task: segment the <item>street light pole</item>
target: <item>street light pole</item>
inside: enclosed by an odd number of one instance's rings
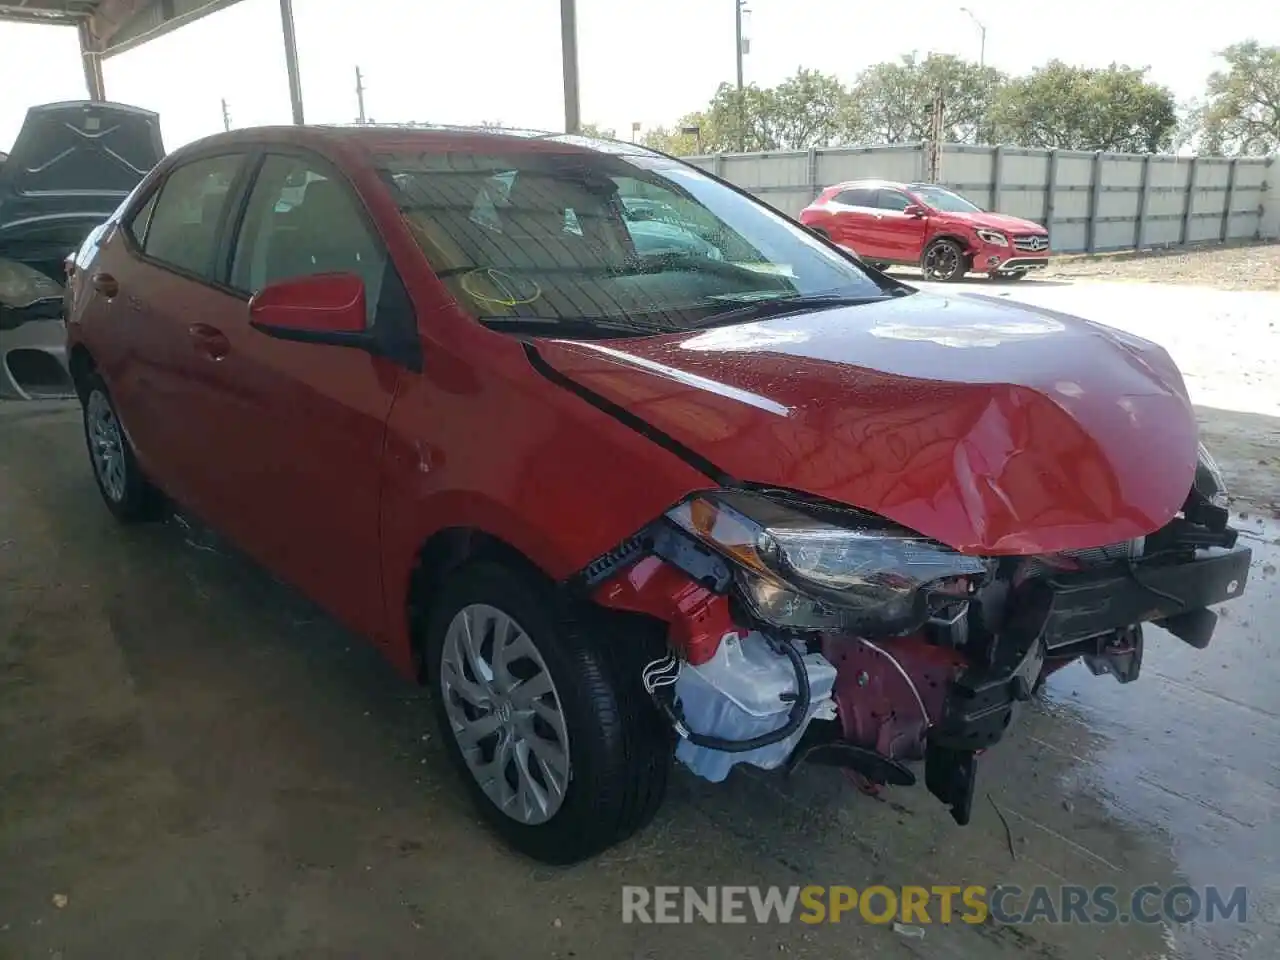
[[[961,12],[965,12],[978,28],[980,32],[980,67],[985,67],[985,43],[987,30],[985,26],[969,8],[965,7],[960,7]]]

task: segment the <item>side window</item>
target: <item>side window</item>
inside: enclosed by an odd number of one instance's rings
[[[882,189],[878,191],[877,206],[882,209],[901,212],[912,202],[906,195],[894,190]]]
[[[144,244],[150,222],[157,203],[160,191],[155,189],[145,204],[131,219],[125,229],[138,247],[142,248]]]
[[[835,202],[848,206],[869,207],[875,206],[874,199],[874,191],[866,189],[852,189],[843,191],[834,198]]]
[[[179,167],[170,174],[161,189],[145,229],[143,249],[147,255],[174,266],[202,276],[210,275],[218,237],[217,232],[229,192],[243,159],[241,155],[227,155],[194,161]]]
[[[265,159],[251,193],[244,221],[236,245],[231,278],[231,286],[251,294],[274,282],[309,275],[340,272],[357,274],[364,282],[370,323],[376,311],[387,261],[385,246],[365,223],[359,202],[349,186],[317,160],[272,154]]]

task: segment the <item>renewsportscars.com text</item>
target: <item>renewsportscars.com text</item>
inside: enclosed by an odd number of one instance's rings
[[[1015,926],[1040,922],[1055,924],[1139,924],[1246,921],[1248,891],[1243,887],[1230,888],[1178,886],[1166,887],[1150,884],[1125,892],[1114,886],[998,887],[942,885],[862,888],[814,885],[785,887],[725,886],[700,888],[673,886],[623,886],[622,891],[623,923],[700,923],[814,924],[859,921],[872,924],[995,923]]]

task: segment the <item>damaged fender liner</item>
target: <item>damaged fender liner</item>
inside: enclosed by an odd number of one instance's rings
[[[1003,632],[992,664],[965,672],[953,683],[936,726],[929,732],[925,779],[929,790],[950,807],[956,822],[967,823],[972,801],[976,753],[999,741],[1013,720],[1015,704],[1030,698],[1049,651],[1154,620],[1178,635],[1177,622],[1200,613],[1212,617],[1207,607],[1242,594],[1252,557],[1249,548],[1237,547],[1226,552],[1186,562],[1163,565],[1138,565],[1133,572],[1110,569],[1064,574],[1028,586],[1026,593],[1015,600],[1018,612]],[[1207,631],[1183,639],[1195,646],[1206,645],[1213,626],[1211,619]]]

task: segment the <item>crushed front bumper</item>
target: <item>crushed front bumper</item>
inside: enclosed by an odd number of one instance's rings
[[[967,669],[953,681],[944,701],[941,717],[929,731],[926,758],[926,784],[950,808],[957,822],[967,823],[971,806],[977,753],[998,741],[1012,722],[1018,702],[1029,700],[1048,659],[1090,655],[1102,641],[1142,623],[1153,622],[1199,648],[1208,644],[1217,616],[1207,607],[1239,596],[1245,588],[1252,553],[1246,546],[1209,552],[1186,563],[1150,564],[1060,574],[1026,583],[1009,605],[1014,612],[984,666]]]

